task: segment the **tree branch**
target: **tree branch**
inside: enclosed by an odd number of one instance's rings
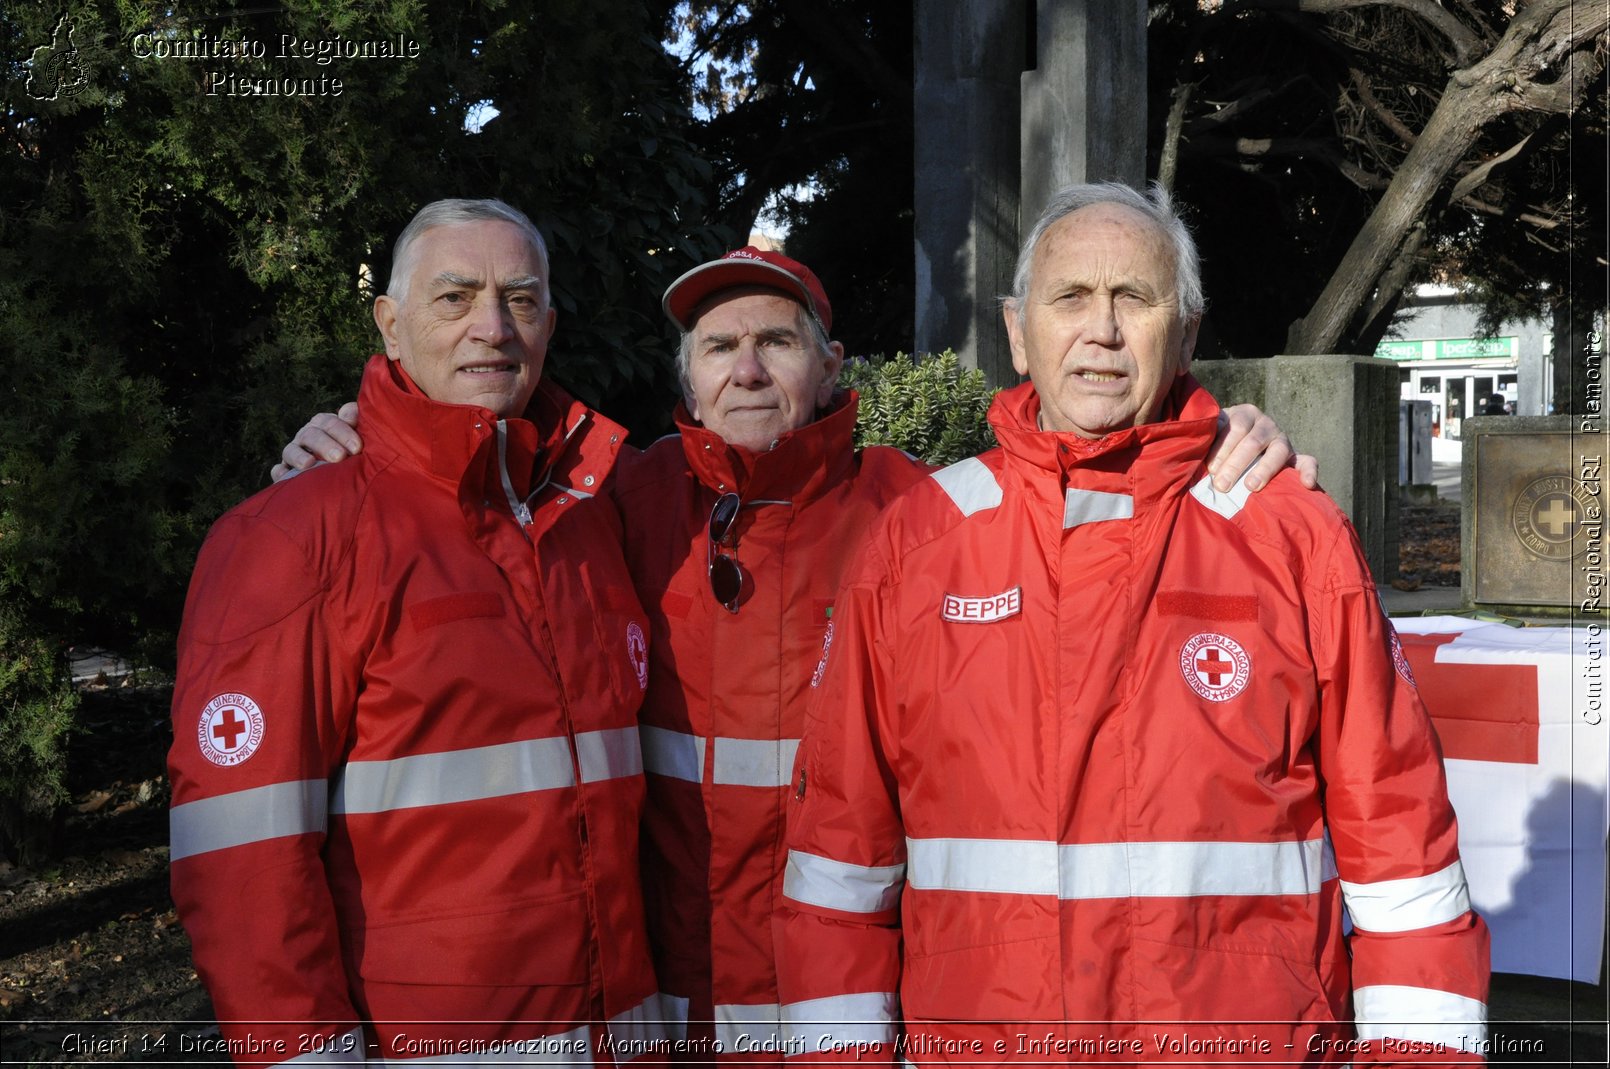
[[[1507,150],[1477,166],[1457,182],[1449,196],[1451,200],[1460,200],[1484,184],[1495,169],[1516,157],[1531,139],[1529,134]]]
[[[1458,199],[1461,205],[1480,212],[1497,216],[1507,215],[1507,208],[1482,201],[1473,196],[1466,196]],[[1559,219],[1552,219],[1529,212],[1516,213],[1515,218],[1545,230],[1555,230],[1561,225]]]
[[[1178,161],[1184,117],[1195,83],[1179,83],[1173,90],[1172,101],[1165,125],[1159,164],[1157,181],[1165,189],[1172,189]]]
[[[1465,65],[1478,50],[1481,43],[1478,37],[1455,16],[1431,0],[1243,0],[1236,6],[1277,10],[1295,10],[1303,13],[1324,15],[1376,7],[1394,7],[1413,14],[1446,37],[1454,49],[1457,67]]]
[[[1399,117],[1383,105],[1375,95],[1366,75],[1360,69],[1349,67],[1349,75],[1362,103],[1380,121],[1406,146],[1412,146],[1417,139],[1417,135],[1405,125]]]

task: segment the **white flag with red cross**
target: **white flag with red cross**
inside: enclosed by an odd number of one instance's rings
[[[1604,938],[1606,846],[1610,818],[1610,720],[1606,716],[1605,677],[1610,674],[1605,628],[1534,627],[1519,628],[1452,617],[1394,619],[1404,654],[1442,743],[1451,800],[1460,822],[1460,849],[1474,907],[1491,926],[1493,970],[1598,982]]]

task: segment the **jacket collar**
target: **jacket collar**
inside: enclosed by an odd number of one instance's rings
[[[1156,422],[1129,428],[1092,440],[1070,433],[1039,430],[1040,400],[1031,382],[1001,392],[992,404],[989,419],[1011,468],[1027,481],[1061,497],[1061,491],[1073,487],[1132,494],[1139,503],[1155,500],[1201,476],[1204,462],[1217,428],[1219,404],[1191,375],[1178,378],[1165,400],[1162,417]]]
[[[853,434],[858,406],[858,396],[853,390],[836,395],[831,410],[816,421],[780,437],[769,451],[757,452],[731,444],[692,418],[681,403],[675,413],[687,465],[703,485],[718,493],[735,492],[745,501],[784,500],[799,503],[812,500],[847,473],[854,462]]]
[[[482,406],[443,403],[428,399],[400,366],[382,353],[372,356],[365,367],[359,394],[360,428],[368,448],[405,457],[425,471],[456,484],[471,476],[495,479],[499,417]],[[622,428],[598,415],[546,379],[541,379],[522,418],[503,418],[505,464],[515,490],[523,497],[547,479],[574,479],[577,489],[593,494],[611,469],[626,437]]]

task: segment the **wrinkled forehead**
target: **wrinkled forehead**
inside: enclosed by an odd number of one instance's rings
[[[1177,271],[1175,251],[1166,233],[1155,221],[1137,210],[1115,203],[1097,203],[1072,212],[1047,229],[1036,248],[1033,261],[1035,279],[1047,282],[1071,276],[1081,280],[1091,272],[1118,273],[1172,287]]]
[[[505,271],[518,269],[547,281],[548,265],[545,250],[517,225],[499,220],[477,220],[435,226],[423,232],[416,242],[416,274],[431,278],[442,271],[474,267],[490,263]]]

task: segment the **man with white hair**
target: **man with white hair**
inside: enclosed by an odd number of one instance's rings
[[[542,378],[555,320],[543,239],[525,216],[499,201],[446,200],[425,206],[398,239],[390,288],[373,306],[386,351],[367,362],[360,391],[367,447],[360,458],[269,487],[220,518],[201,550],[186,606],[173,704],[172,891],[230,1052],[239,1062],[477,1060],[615,1064],[643,1051],[663,1017],[646,941],[638,868],[638,830],[644,789],[636,720],[647,678],[647,617],[631,591],[616,511],[581,488],[605,481],[626,436]]]
[[[687,1020],[690,1051],[748,1062],[779,1061],[787,1052],[771,924],[782,894],[784,816],[809,693],[840,583],[882,508],[929,473],[929,467],[890,447],[854,448],[857,396],[836,388],[844,347],[831,339],[834,309],[813,270],[780,252],[747,246],[692,268],[666,289],[662,307],[681,333],[677,367],[684,398],[674,414],[678,431],[622,462],[608,490],[622,512],[629,569],[650,621],[650,682],[640,719],[648,787],[643,854],[648,923],[660,985]],[[1247,405],[1230,426],[1221,455],[1238,473],[1271,445],[1253,477],[1269,478],[1285,464],[1291,450],[1272,424]],[[312,450],[336,460],[355,442],[348,427],[327,416],[316,418],[286,450],[287,463],[310,463]]]
[[[885,510],[839,597],[795,778],[778,948],[784,1013],[811,1047],[901,1055],[913,1062],[1215,1061],[1344,1063],[1481,1060],[1488,967],[1486,927],[1470,910],[1436,739],[1346,519],[1329,499],[1281,473],[1264,494],[1216,490],[1204,468],[1219,406],[1187,373],[1203,304],[1194,243],[1166,197],[1107,183],[1064,189],[1026,239],[1004,315],[1016,367],[1032,381],[998,396],[990,414],[1001,448],[937,472]]]

